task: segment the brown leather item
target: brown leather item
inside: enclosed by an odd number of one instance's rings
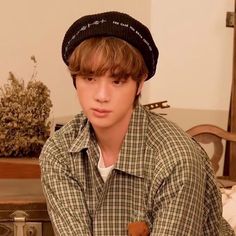
[[[128,236],[149,236],[150,233],[149,230],[147,223],[143,221],[139,221],[141,222],[133,222],[128,224]]]

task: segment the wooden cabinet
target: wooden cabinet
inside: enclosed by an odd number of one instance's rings
[[[53,231],[47,211],[45,199],[42,190],[41,186],[40,179],[0,179],[0,236],[54,236]]]

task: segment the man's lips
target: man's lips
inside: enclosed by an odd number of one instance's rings
[[[111,110],[96,108],[92,108],[93,114],[98,117],[104,117],[108,115],[110,112],[111,114]]]
[[[98,108],[92,108],[93,111],[104,113],[109,113],[112,111],[110,110]]]

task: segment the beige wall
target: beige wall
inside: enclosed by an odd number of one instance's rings
[[[229,99],[232,76],[232,59],[233,37],[233,29],[225,27],[226,17],[226,12],[234,10],[233,1],[221,0],[200,0],[196,1],[182,0],[177,1],[163,0],[152,0],[151,15],[151,28],[160,50],[160,58],[156,75],[156,80],[150,81],[148,91],[148,101],[166,98],[173,107],[178,108],[222,110],[228,110]]]
[[[113,10],[124,11],[132,15],[150,26],[150,10],[151,8],[149,0],[114,0],[110,1],[104,0],[52,0],[48,1],[44,0],[40,1],[24,0],[19,1],[3,1],[0,5],[0,27],[1,31],[0,44],[0,86],[6,82],[9,71],[13,71],[17,75],[24,78],[26,80],[30,78],[32,71],[32,64],[29,58],[34,53],[39,64],[38,69],[39,79],[46,83],[51,91],[51,96],[53,103],[53,117],[75,114],[80,110],[72,83],[71,79],[61,58],[61,45],[64,34],[68,27],[78,18],[83,15],[108,10]]]
[[[16,75],[27,80],[31,77],[32,69],[32,64],[29,58],[33,53],[38,61],[38,77],[50,88],[53,105],[52,117],[71,116],[80,110],[71,79],[61,58],[61,43],[65,31],[72,22],[84,14],[108,10],[117,10],[129,13],[143,22],[151,28],[155,40],[160,50],[160,56],[157,73],[154,79],[146,83],[142,97],[142,102],[146,103],[167,100],[171,107],[168,116],[185,129],[187,124],[210,123],[217,124],[224,128],[227,123],[227,112],[229,104],[230,87],[231,83],[233,30],[225,27],[226,11],[233,11],[233,1],[221,0],[201,0],[197,1],[181,0],[177,1],[163,0],[115,0],[111,1],[101,0],[83,0],[40,1],[22,0],[20,1],[4,1],[0,8],[0,26],[1,30],[0,51],[0,86],[5,83],[9,71],[13,71]]]

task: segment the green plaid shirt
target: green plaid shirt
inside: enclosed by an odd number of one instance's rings
[[[204,151],[183,131],[171,122],[160,116],[147,110],[138,104],[134,112],[120,152],[118,161],[105,184],[97,168],[99,154],[96,139],[90,124],[84,115],[80,114],[49,138],[44,147],[40,157],[40,163],[42,174],[42,185],[46,198],[50,217],[58,235],[69,236],[87,235],[100,236],[126,236],[128,222],[141,221],[147,222],[152,235],[182,236],[187,235],[193,236],[202,235],[234,235],[230,227],[222,217],[221,195],[217,187],[209,160]]]

